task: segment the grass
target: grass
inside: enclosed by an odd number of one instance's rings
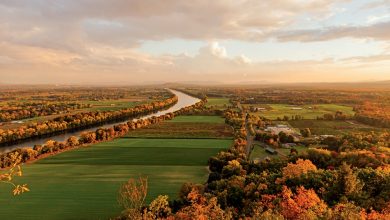
[[[255,146],[250,155],[250,160],[259,159],[261,160],[267,158],[265,157],[273,158],[277,158],[281,156],[281,154],[288,156],[290,153],[290,149],[284,148],[277,148],[275,149],[279,152],[277,155],[273,155],[269,153],[266,152],[265,149],[260,146],[256,145]],[[302,146],[295,146],[297,147],[293,147],[298,151],[298,154],[306,151],[309,148]]]
[[[161,194],[166,194],[172,199],[176,197],[179,190],[183,183],[188,182],[202,183],[206,181],[208,173],[207,166],[208,158],[231,145],[232,139],[170,139],[166,137],[165,139],[149,138],[121,138],[66,152],[40,160],[34,163],[23,166],[24,176],[15,180],[20,183],[27,183],[32,191],[16,197],[11,195],[11,188],[6,185],[0,185],[0,219],[108,219],[117,216],[121,210],[117,203],[117,193],[121,184],[131,178],[142,176],[148,176],[149,187],[147,203]],[[176,122],[183,120],[195,121],[196,118],[178,117],[177,121],[164,123],[166,124],[185,127],[188,122]],[[208,124],[208,129],[213,129],[213,125],[223,126],[223,124],[202,123],[202,127]],[[145,134],[149,132],[145,129],[140,129]],[[193,126],[197,123],[191,122]],[[216,118],[207,118],[216,120]]]
[[[167,122],[185,122],[202,123],[223,123],[225,122],[224,118],[217,116],[180,116],[176,117],[172,120]]]
[[[135,99],[130,99],[128,100],[116,100],[96,101],[88,101],[84,103],[89,104],[90,104],[93,106],[87,110],[91,111],[114,111],[122,109],[130,108],[135,106],[138,105],[144,104],[146,100],[138,101],[133,100]]]
[[[228,98],[208,98],[208,102],[206,103],[206,107],[212,107],[212,106],[218,109],[226,109],[227,106],[231,106],[231,103],[230,103]]]
[[[126,137],[146,137],[151,138],[155,137],[160,138],[218,138],[224,139],[232,137],[232,128],[225,124],[219,123],[214,123],[202,122],[198,123],[192,122],[164,122],[166,123],[157,124],[149,126],[146,128],[133,131],[127,134]]]
[[[113,141],[97,144],[89,147],[66,152],[47,158],[23,167],[25,176],[17,182],[28,183],[32,191],[17,197],[10,196],[11,188],[2,186],[0,190],[0,204],[4,204],[0,208],[0,219],[63,219],[107,219],[121,213],[116,201],[117,192],[120,185],[128,179],[140,175],[149,177],[149,190],[148,201],[160,194],[167,194],[171,198],[175,198],[179,189],[184,182],[205,182],[208,172],[206,168],[208,158],[231,144],[231,140],[209,140],[189,139],[185,140],[177,139],[172,140],[148,139],[118,139]]]
[[[338,105],[334,104],[327,104],[309,105],[295,106],[303,109],[299,110],[292,110],[293,106],[285,104],[271,104],[263,105],[261,104],[257,105],[253,105],[245,104],[246,107],[252,106],[266,108],[267,110],[252,113],[252,114],[259,115],[263,116],[269,119],[274,120],[278,118],[278,117],[283,118],[283,116],[288,116],[291,118],[292,116],[299,115],[304,117],[304,119],[316,119],[317,117],[321,117],[325,114],[329,113],[334,114],[338,111],[340,111],[347,115],[351,116],[355,115],[354,114],[353,108],[349,106]]]

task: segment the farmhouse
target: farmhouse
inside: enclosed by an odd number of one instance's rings
[[[278,134],[281,132],[285,132],[283,133],[290,134],[295,133],[295,131],[291,129],[291,128],[286,125],[278,125],[274,126],[269,126],[264,130],[273,134],[279,135]]]
[[[266,147],[265,150],[266,152],[274,155],[278,154],[278,153],[275,149],[270,147]]]
[[[18,120],[20,121],[12,121],[11,124],[23,124],[25,122]]]

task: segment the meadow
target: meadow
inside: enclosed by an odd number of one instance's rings
[[[285,104],[252,104],[254,105],[245,104],[244,106],[248,108],[251,106],[256,107],[262,108],[266,108],[266,110],[262,110],[257,112],[250,113],[256,115],[263,116],[269,119],[274,120],[278,118],[282,118],[285,116],[291,117],[296,115],[300,115],[305,119],[316,119],[317,117],[321,117],[325,114],[330,114],[334,115],[338,111],[342,112],[348,116],[354,116],[353,108],[349,106],[333,104],[327,104],[305,105],[293,106]],[[292,108],[303,108],[298,111]]]
[[[133,97],[135,98],[127,99],[112,100],[96,101],[89,101],[83,102],[83,103],[92,105],[93,106],[87,110],[91,111],[113,111],[133,107],[137,105],[140,105],[153,100],[150,100],[145,97],[138,97],[140,98]]]
[[[222,117],[212,116],[180,116],[173,119],[173,120],[158,124],[152,125],[140,130],[136,130],[127,134],[125,137],[132,138],[177,138],[181,139],[185,138],[200,139],[231,139],[233,135],[232,132],[232,128],[224,123],[224,119]]]
[[[231,103],[230,103],[228,98],[209,98],[207,104],[206,102],[206,107],[212,107],[218,109],[226,109],[227,106],[231,106]]]
[[[282,156],[288,156],[290,153],[290,149],[284,148],[277,148],[274,150],[278,151],[278,154],[274,155],[266,152],[264,148],[259,145],[255,145],[252,151],[251,150],[250,158],[251,160],[255,160],[257,159],[262,160],[268,157],[269,158],[278,158]],[[299,154],[306,151],[309,148],[302,146],[295,146],[297,147],[293,147],[298,151],[298,155]]]
[[[117,216],[121,209],[117,204],[117,194],[120,185],[130,178],[141,176],[148,177],[149,186],[147,202],[161,194],[165,194],[174,199],[183,183],[188,182],[202,183],[206,181],[208,173],[207,162],[209,157],[230,146],[232,142],[231,138],[223,139],[179,139],[166,136],[164,140],[157,138],[121,138],[66,152],[40,160],[34,163],[23,166],[24,176],[16,181],[28,184],[32,191],[17,197],[12,196],[10,192],[11,187],[1,186],[0,191],[0,204],[7,204],[0,206],[0,219],[106,219]],[[178,117],[176,121],[185,120],[194,120],[186,116],[185,118]],[[182,124],[174,121],[163,124]],[[145,133],[149,133],[148,129],[139,129]]]

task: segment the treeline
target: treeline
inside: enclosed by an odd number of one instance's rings
[[[61,87],[39,86],[25,86],[17,87],[13,86],[12,88],[0,88],[0,101],[19,102],[29,101],[32,102],[39,102],[43,101],[52,102],[68,102],[89,101],[112,100],[131,98],[137,97],[143,99],[154,98],[159,99],[163,97],[171,96],[169,92],[163,89],[149,88],[142,87],[142,89],[134,87],[129,88],[127,87]]]
[[[316,104],[346,104],[357,105],[366,101],[385,102],[390,102],[390,95],[388,92],[356,91],[327,90],[305,89],[279,89],[274,88],[270,89],[242,89],[236,96],[242,104],[289,104],[293,105]]]
[[[234,144],[229,150],[223,151],[209,159],[209,167],[210,173],[206,184],[184,184],[179,193],[179,198],[169,203],[167,197],[160,196],[148,206],[136,210],[126,209],[119,219],[363,219],[390,219],[390,176],[389,155],[388,151],[380,151],[379,148],[386,147],[387,136],[346,137],[340,139],[341,146],[350,146],[350,148],[343,148],[335,150],[309,149],[307,153],[293,153],[288,158],[264,160],[259,163],[254,163],[247,158],[245,153],[246,137],[244,118],[242,114],[234,112],[227,112],[225,121],[235,127],[235,139]],[[367,150],[366,143],[372,146]]]
[[[76,109],[88,108],[92,106],[89,104],[84,104],[72,102],[68,103],[54,102],[56,103],[40,102],[30,102],[26,103],[9,103],[6,105],[0,107],[0,122],[5,122],[14,120],[18,120],[36,117],[56,114],[63,113],[68,113]]]
[[[206,95],[202,92],[199,91],[195,92],[192,91],[187,89],[175,88],[175,90],[179,91],[186,94],[200,99],[207,102],[207,95]]]
[[[48,155],[56,154],[64,151],[86,145],[100,142],[123,136],[130,131],[142,128],[152,124],[160,123],[165,120],[170,120],[179,115],[190,114],[200,108],[204,107],[204,102],[201,101],[193,105],[183,108],[172,113],[168,113],[157,117],[153,117],[145,119],[134,120],[108,128],[99,128],[94,131],[81,133],[80,137],[71,136],[65,142],[59,142],[51,140],[47,141],[44,145],[36,145],[32,147],[20,148],[4,154],[0,155],[0,168],[5,168],[13,166],[17,163],[23,163],[39,159]]]
[[[390,128],[390,105],[389,105],[385,103],[380,103],[366,102],[361,105],[354,107],[354,111],[356,111],[355,119],[360,122],[363,123],[374,126],[381,127]]]
[[[67,132],[98,125],[105,123],[117,121],[142,116],[171,106],[176,103],[178,98],[175,95],[162,101],[157,101],[150,103],[141,105],[131,108],[115,111],[93,112],[87,112],[57,117],[53,119],[44,122],[34,123],[26,126],[22,126],[18,128],[5,130],[0,130],[0,144],[7,145],[31,138],[37,138],[49,135],[63,132]]]

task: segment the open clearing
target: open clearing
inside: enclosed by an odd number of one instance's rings
[[[207,138],[216,139],[230,139],[232,136],[232,128],[224,124],[209,123],[205,123],[183,122],[175,123],[165,122],[165,123],[153,125],[148,127],[141,130],[136,130],[127,134],[126,137],[132,137],[165,138],[190,138],[203,139]]]
[[[223,124],[225,121],[225,119],[221,117],[217,116],[180,116],[176,117],[172,120],[166,122],[185,122],[202,123],[216,123]]]
[[[222,117],[214,116],[179,116],[170,121],[166,121],[162,123],[149,126],[143,129],[136,130],[128,133],[125,137],[138,138],[176,138],[209,139],[231,139],[233,135],[232,132],[232,128],[224,123],[224,119]]]
[[[353,116],[354,114],[353,108],[349,106],[338,105],[334,104],[327,104],[307,105],[293,106],[285,104],[266,104],[268,105],[260,104],[259,105],[253,104],[245,104],[244,106],[248,107],[251,106],[261,108],[265,108],[266,110],[250,113],[253,114],[263,116],[269,119],[274,120],[278,118],[278,117],[283,118],[283,116],[287,116],[291,118],[292,116],[299,115],[304,117],[304,119],[316,119],[317,117],[321,117],[325,114],[329,113],[334,115],[338,110],[349,116]]]
[[[251,150],[250,159],[253,160],[257,159],[261,160],[265,159],[267,157],[272,158],[276,158],[281,156],[282,155],[288,156],[290,153],[290,149],[284,148],[275,148],[276,151],[278,151],[278,154],[274,155],[271,154],[266,152],[264,148],[258,145],[255,145],[252,151]],[[298,151],[298,155],[299,154],[306,151],[309,148],[302,146],[295,146],[297,147],[293,147]]]
[[[230,103],[228,98],[209,98],[207,104],[206,102],[206,107],[210,107],[212,106],[216,108],[217,109],[225,109],[228,107],[226,106],[231,106],[231,103]]]
[[[20,183],[27,183],[32,191],[17,197],[12,196],[10,192],[11,187],[1,186],[0,191],[0,219],[106,219],[114,217],[120,213],[121,209],[117,204],[117,193],[120,185],[130,178],[147,175],[149,184],[148,202],[160,194],[165,194],[175,199],[182,184],[186,182],[202,183],[206,181],[208,173],[207,166],[207,161],[209,157],[230,146],[232,139],[179,139],[137,138],[120,138],[109,142],[105,142],[66,152],[40,160],[33,164],[23,166],[24,176],[16,180]],[[140,129],[146,133],[147,129]],[[172,122],[167,123],[177,124]]]
[[[92,111],[114,111],[133,107],[139,105],[144,104],[154,100],[149,100],[145,98],[134,98],[130,99],[111,100],[101,101],[87,101],[83,103],[87,104],[91,104],[93,106],[87,110]]]

